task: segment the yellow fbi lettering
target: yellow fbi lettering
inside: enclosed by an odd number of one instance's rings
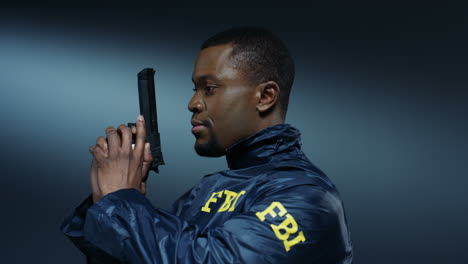
[[[262,222],[266,219],[266,214],[273,218],[278,217],[286,218],[279,225],[275,225],[271,224],[270,225],[275,234],[278,239],[282,240],[285,248],[286,252],[290,250],[292,246],[305,241],[306,239],[302,231],[299,232],[295,237],[290,240],[288,240],[291,235],[297,233],[298,229],[298,225],[294,218],[291,214],[287,213],[287,211],[284,207],[280,202],[274,201],[262,212],[257,212],[256,215]]]
[[[224,195],[225,195],[224,202],[218,210],[218,212],[230,211],[228,212],[234,211],[236,203],[240,197],[241,196],[246,193],[244,190],[238,193],[232,191],[226,190],[222,190],[224,191],[214,192],[211,195],[211,196],[205,204],[201,209],[201,211],[206,212],[211,212],[210,205],[212,203],[216,203],[218,202],[218,198],[220,198]]]

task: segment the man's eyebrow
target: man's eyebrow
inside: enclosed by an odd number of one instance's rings
[[[205,75],[196,76],[194,80],[194,78],[192,78],[192,82],[195,83],[195,79],[200,80],[207,79],[211,79],[216,81],[220,81],[219,80],[215,75],[211,74],[203,74]]]

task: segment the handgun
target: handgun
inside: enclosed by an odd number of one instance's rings
[[[140,114],[144,116],[146,131],[146,142],[150,142],[150,148],[153,159],[151,166],[149,169],[159,173],[158,165],[165,165],[163,158],[161,149],[160,136],[158,128],[156,100],[154,76],[155,74],[155,70],[151,68],[145,68],[138,73],[138,88],[139,98]],[[132,140],[132,146],[134,146],[136,139],[134,134]],[[136,126],[136,123],[128,123],[128,127]]]

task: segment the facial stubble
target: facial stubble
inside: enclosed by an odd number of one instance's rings
[[[199,145],[196,141],[194,148],[197,154],[201,156],[210,157],[218,157],[222,156],[226,153],[225,152],[221,145],[220,146],[219,140],[216,134],[213,130],[211,126],[204,126],[207,128],[208,132],[208,140],[206,143],[200,144]]]

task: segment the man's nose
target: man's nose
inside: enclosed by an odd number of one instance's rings
[[[203,104],[198,95],[196,94],[195,94],[190,101],[188,105],[188,107],[189,111],[194,112],[202,112],[203,110]]]

